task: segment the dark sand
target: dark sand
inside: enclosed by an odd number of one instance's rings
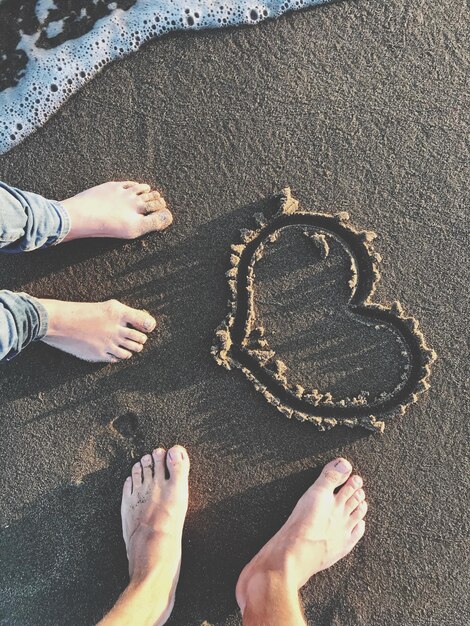
[[[138,179],[160,187],[176,216],[171,231],[136,242],[78,242],[21,258],[1,258],[2,287],[28,291],[36,295],[78,300],[116,298],[158,314],[160,325],[141,356],[118,366],[89,365],[38,344],[1,371],[2,488],[1,537],[1,623],[9,626],[92,625],[110,606],[126,583],[126,560],[120,536],[119,506],[121,485],[134,459],[158,444],[187,444],[192,458],[191,502],[184,542],[184,562],[172,625],[239,625],[233,589],[240,568],[275,530],[327,459],[346,455],[364,477],[370,504],[366,537],[348,558],[315,578],[303,591],[307,615],[315,625],[420,626],[460,626],[468,620],[466,584],[468,465],[464,451],[468,428],[466,328],[468,273],[461,264],[467,253],[464,219],[466,115],[462,86],[469,61],[464,52],[465,2],[383,2],[347,2],[295,14],[252,28],[174,36],[150,44],[133,57],[109,67],[41,130],[0,160],[0,177],[8,182],[59,199],[109,179]],[[380,233],[374,247],[384,256],[378,301],[399,300],[421,323],[426,339],[438,354],[429,392],[403,417],[389,422],[383,436],[341,427],[321,434],[311,425],[288,420],[267,404],[239,372],[225,372],[209,355],[214,330],[226,314],[228,250],[264,197],[288,184],[304,206],[326,211],[349,210],[353,223]],[[371,337],[371,350],[338,319],[338,328],[323,324],[326,336],[302,342],[301,332],[311,332],[310,317],[318,314],[318,296],[311,309],[303,296],[291,328],[302,359],[312,360],[298,375],[348,393],[357,386],[389,384],[387,371],[366,367],[369,352],[377,361],[377,341]],[[277,296],[283,298],[284,271],[315,285],[329,303],[342,296],[325,292],[326,280],[341,290],[341,263],[324,266],[326,274],[300,266],[286,253]],[[263,284],[273,291],[277,272],[267,266]],[[294,344],[284,342],[285,354],[295,363]]]

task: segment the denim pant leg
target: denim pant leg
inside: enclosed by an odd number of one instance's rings
[[[18,253],[31,251],[60,243],[68,233],[70,229],[70,218],[64,207],[57,201],[45,199],[40,195],[24,191],[11,187],[0,181],[0,253]]]
[[[70,219],[64,207],[58,202],[46,199],[36,194],[19,190],[0,182],[0,253],[19,253],[47,247],[61,242],[70,230]],[[9,361],[31,342],[39,340],[46,334],[48,326],[47,311],[39,301],[25,293],[14,293],[3,289],[0,293],[0,361]]]
[[[9,361],[19,354],[23,348],[33,341],[38,341],[44,337],[48,328],[48,314],[42,303],[25,293],[16,293],[6,290],[0,290],[0,361]]]

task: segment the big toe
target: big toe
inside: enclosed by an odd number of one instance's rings
[[[351,473],[352,469],[350,462],[343,458],[339,458],[330,462],[324,467],[320,476],[314,484],[314,488],[333,490],[341,485],[347,480]]]
[[[186,514],[188,503],[188,477],[190,464],[187,451],[181,446],[174,446],[168,450],[166,457],[166,465],[169,473],[169,477],[164,487],[164,492],[169,500],[172,504],[174,513],[179,515],[180,520],[183,521]]]
[[[149,213],[143,217],[143,221],[145,232],[146,233],[165,230],[167,228],[171,225],[173,221],[173,217],[171,212],[166,208],[163,208],[156,210]]]
[[[166,460],[169,476],[169,480],[174,483],[182,483],[187,482],[189,471],[189,466],[190,466],[188,453],[184,447],[177,445],[169,449]]]

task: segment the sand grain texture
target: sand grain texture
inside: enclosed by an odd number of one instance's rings
[[[185,535],[183,569],[172,626],[234,626],[240,623],[232,590],[241,567],[281,523],[324,463],[335,455],[347,456],[364,478],[370,505],[366,537],[348,558],[307,585],[303,592],[308,618],[318,626],[460,626],[468,620],[467,573],[468,520],[463,515],[469,476],[465,445],[468,435],[468,356],[464,342],[469,311],[463,296],[467,290],[465,211],[468,205],[465,137],[469,134],[463,86],[468,66],[466,12],[464,1],[420,2],[344,2],[291,15],[251,28],[172,36],[144,47],[134,56],[105,69],[37,133],[0,160],[0,177],[11,184],[60,198],[109,179],[137,179],[160,187],[176,217],[170,231],[135,242],[76,242],[25,257],[1,257],[1,286],[43,296],[83,300],[115,297],[158,315],[159,327],[140,356],[114,367],[85,364],[38,344],[1,371],[2,489],[1,522],[0,623],[10,626],[93,625],[114,601],[126,580],[125,552],[120,539],[119,505],[121,486],[134,458],[156,445],[187,444],[192,458],[191,503]],[[385,303],[396,297],[419,319],[427,340],[440,356],[433,369],[432,388],[404,417],[390,421],[383,436],[341,426],[325,433],[280,415],[236,372],[227,374],[209,354],[214,331],[226,313],[228,251],[239,229],[264,209],[263,200],[289,184],[301,204],[328,213],[347,211],[357,223],[379,233],[382,279],[374,298]],[[363,342],[358,334],[342,345],[334,342],[347,333],[322,320],[325,342],[309,346],[309,357],[328,383],[340,390],[362,379],[354,359]],[[273,323],[282,322],[268,300],[284,279],[273,260],[262,285]],[[325,263],[325,285],[334,262],[341,271],[343,259],[332,245]],[[279,344],[286,361],[304,353]],[[294,321],[300,333],[303,319],[300,306]],[[327,291],[338,299],[349,286]],[[317,373],[306,367],[301,378]]]

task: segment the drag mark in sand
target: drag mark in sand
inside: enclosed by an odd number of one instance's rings
[[[379,264],[381,259],[371,246],[376,233],[356,230],[349,222],[349,215],[344,212],[335,215],[303,211],[288,189],[284,189],[275,199],[275,213],[268,219],[262,212],[255,215],[257,226],[254,230],[242,229],[241,242],[231,246],[231,267],[226,273],[230,290],[229,313],[217,330],[212,353],[218,364],[228,369],[239,368],[267,401],[288,417],[311,422],[323,431],[337,425],[360,426],[376,431],[383,431],[386,419],[396,414],[403,414],[411,403],[416,402],[420,393],[428,389],[431,366],[436,357],[435,352],[427,346],[417,320],[406,315],[398,301],[389,306],[371,302],[371,298],[380,279]],[[286,375],[287,367],[270,347],[263,327],[257,322],[255,308],[255,265],[262,258],[265,245],[276,240],[283,230],[293,226],[304,227],[304,234],[311,240],[321,259],[329,255],[328,237],[338,241],[350,256],[352,273],[349,283],[352,293],[347,307],[366,324],[391,326],[405,346],[408,359],[399,382],[391,392],[384,392],[371,399],[361,393],[354,397],[336,400],[329,391],[307,390],[299,385],[290,384]]]

